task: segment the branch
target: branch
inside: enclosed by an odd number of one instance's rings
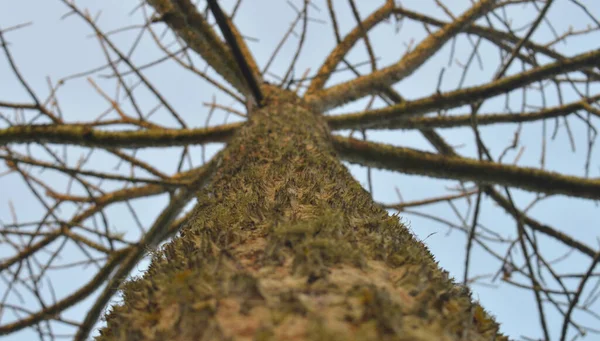
[[[516,45],[523,39],[508,32],[497,31],[492,28],[477,25],[473,24],[465,29],[465,32],[479,36],[487,40],[505,50],[510,51],[510,47],[506,46],[502,41],[507,41]],[[395,7],[393,13],[402,15],[408,18],[433,26],[442,27],[447,23],[420,13],[414,12],[402,7]],[[553,58],[557,60],[564,60],[568,58],[551,49],[546,46],[537,44],[530,40],[523,43],[523,47]],[[591,70],[581,71],[594,80],[600,80],[600,74]],[[530,64],[537,66],[534,59],[524,55],[518,54],[520,59]]]
[[[566,341],[566,340],[569,322],[571,322],[571,315],[579,300],[583,292],[583,290],[587,281],[591,276],[595,267],[600,261],[600,251],[595,256],[585,274],[582,278],[579,284],[574,298],[570,302],[569,306],[564,318],[561,331],[561,337],[560,341]]]
[[[169,187],[153,184],[148,185],[121,189],[110,192],[98,197],[80,198],[79,202],[90,202],[94,204],[72,218],[70,222],[64,224],[64,228],[47,235],[42,239],[36,241],[36,244],[30,245],[22,250],[13,257],[3,259],[0,263],[0,271],[4,270],[23,259],[42,249],[51,243],[59,237],[66,234],[67,229],[78,226],[81,223],[112,204],[124,201],[161,194],[168,191]],[[197,174],[206,173],[206,165],[194,169],[176,174],[172,178],[178,180],[193,180]]]
[[[146,0],[156,11],[159,15],[159,19],[155,20],[164,22],[214,69],[218,73],[240,92],[247,95],[252,94],[244,80],[244,78],[236,64],[233,54],[220,39],[193,3],[189,0]]]
[[[331,52],[322,65],[306,91],[306,94],[311,94],[322,89],[336,67],[356,43],[361,38],[371,29],[388,17],[392,13],[393,7],[393,2],[386,1],[386,3],[359,24],[345,36],[343,40],[339,42]]]
[[[52,143],[78,145],[91,147],[112,148],[118,147],[127,148],[158,147],[165,147],[207,143],[212,142],[225,142],[242,123],[230,124],[207,128],[181,129],[153,129],[133,131],[104,131],[91,128],[86,125],[74,124],[66,125],[17,125],[0,130],[0,145],[5,145],[11,143]]]
[[[101,285],[114,269],[123,259],[127,252],[123,252],[130,248],[113,253],[107,262],[99,272],[85,285],[69,296],[44,309],[25,318],[11,323],[0,326],[0,335],[4,335],[12,333],[33,325],[47,318],[50,318],[56,315],[79,302],[87,297],[91,294]]]
[[[592,66],[600,63],[600,49],[580,54],[569,59],[552,63],[482,85],[433,95],[413,101],[407,101],[380,109],[366,111],[337,116],[329,122],[338,121],[331,125],[337,129],[355,129],[387,126],[394,123],[394,121],[435,111],[448,109],[468,104],[505,93],[531,83],[543,80],[558,74],[574,71],[586,66]]]
[[[14,164],[22,163],[44,168],[45,169],[53,169],[68,175],[81,175],[95,177],[102,179],[130,182],[133,183],[140,182],[150,184],[155,184],[165,186],[171,186],[178,187],[187,185],[188,182],[170,179],[160,179],[144,178],[105,173],[71,168],[43,161],[38,160],[25,156],[16,157],[13,155],[0,155],[0,159],[4,159],[8,166],[12,168]]]
[[[495,184],[520,188],[529,191],[550,194],[560,194],[591,199],[600,199],[600,179],[587,179],[564,175],[532,168],[512,166],[485,161],[481,161],[455,156],[443,156],[411,149],[341,137],[333,135],[333,143],[334,147],[341,157],[350,162],[373,167],[397,171],[409,174],[416,174],[438,178],[472,181],[485,184]]]
[[[393,65],[332,87],[307,96],[307,100],[318,109],[322,111],[333,108],[374,93],[380,88],[389,86],[409,76],[440,49],[447,41],[494,7],[496,0],[481,0],[455,20],[426,38],[413,50],[404,55],[400,61]]]
[[[256,103],[260,105],[263,98],[256,76],[259,75],[257,66],[247,48],[241,49],[240,44],[244,40],[235,38],[242,38],[233,34],[232,27],[233,27],[221,9],[216,0],[208,0],[209,5],[225,39],[229,45],[239,68],[246,82],[250,88],[254,97]],[[249,67],[251,63],[254,68]]]
[[[59,313],[83,300],[95,291],[110,275],[117,265],[124,261],[125,258],[133,253],[140,248],[137,244],[115,252],[110,255],[107,262],[97,274],[85,285],[71,295],[61,300],[39,312],[32,314],[28,317],[12,323],[0,326],[0,335],[9,334],[25,328],[48,318],[55,318]],[[179,230],[183,225],[191,216],[191,211],[183,217],[172,222],[158,237],[165,238]]]
[[[448,202],[453,200],[458,199],[464,198],[478,193],[479,189],[474,189],[476,190],[472,190],[457,194],[448,195],[426,199],[407,202],[403,202],[396,204],[389,204],[379,203],[379,207],[380,206],[385,209],[393,209],[400,212],[407,208],[412,207],[419,207],[442,202]]]
[[[477,116],[477,125],[490,125],[500,123],[518,123],[529,122],[558,117],[566,116],[578,110],[589,110],[589,104],[600,100],[600,94],[590,98],[586,98],[578,101],[559,106],[550,107],[536,112],[516,113],[511,113],[505,114],[495,113],[481,114]],[[434,128],[449,128],[471,126],[471,114],[462,114],[464,115],[446,116],[422,117],[414,117],[394,120],[384,124],[369,125],[370,129],[411,129]],[[349,126],[355,118],[351,114],[345,115],[341,115],[329,116],[325,117],[329,125],[330,129],[335,130],[352,128],[355,129],[365,128],[362,126]]]
[[[508,199],[503,196],[491,186],[484,186],[484,191],[500,206],[517,221],[523,220],[522,221],[533,230],[543,233],[560,241],[566,245],[570,246],[591,257],[595,257],[596,251],[587,245],[580,242],[554,228],[537,221],[537,220],[531,218],[514,207]]]
[[[88,23],[97,35],[102,38],[101,42],[105,42],[118,56],[136,75],[144,84],[156,97],[161,103],[180,124],[184,129],[187,126],[180,116],[166,100],[141,72],[138,68],[134,66],[130,59],[121,52],[116,46],[98,27],[91,17],[91,16],[84,13],[76,7],[72,1],[64,0],[60,0],[75,13]]]

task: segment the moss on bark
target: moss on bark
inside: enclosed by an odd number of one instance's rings
[[[325,120],[293,93],[263,85],[264,107],[251,113],[249,122],[235,134],[222,154],[220,164],[210,184],[199,193],[196,212],[180,234],[154,255],[150,267],[144,276],[128,282],[123,286],[124,303],[112,307],[98,340],[432,340],[508,340],[498,333],[498,326],[478,304],[473,303],[468,290],[453,283],[446,272],[440,269],[427,249],[400,221],[375,205],[370,196],[352,177],[335,155]]]

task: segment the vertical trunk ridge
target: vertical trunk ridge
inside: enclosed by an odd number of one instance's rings
[[[107,317],[107,325],[96,340],[436,340],[508,340],[498,333],[498,325],[471,298],[467,289],[453,284],[445,271],[440,270],[430,253],[398,219],[375,205],[370,196],[339,161],[332,148],[325,120],[293,93],[263,84],[264,106],[252,113],[246,125],[237,132],[221,155],[221,163],[209,185],[200,192],[196,213],[176,238],[154,254],[150,267],[143,277],[130,281],[123,286],[123,303],[113,307]]]

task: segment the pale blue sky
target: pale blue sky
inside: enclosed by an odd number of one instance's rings
[[[101,65],[105,62],[98,41],[91,36],[92,30],[76,16],[59,19],[68,9],[58,0],[0,1],[0,29],[30,21],[34,25],[4,35],[23,75],[43,100],[48,94],[47,75],[54,82],[65,76]],[[223,105],[233,105],[233,100],[174,63],[169,62],[143,72],[191,127],[204,126],[208,109],[201,103],[211,101],[213,94]],[[542,337],[532,292],[505,284],[498,280],[495,288],[481,285],[473,285],[474,296],[502,322],[502,331],[515,339]],[[265,0],[244,0],[235,21],[245,35],[261,40],[247,42],[260,67],[264,65],[296,14],[285,1]],[[542,201],[530,211],[533,217],[597,248],[600,210],[593,201],[556,196]],[[463,232],[454,231],[448,234],[446,226],[412,214],[401,215],[419,237],[423,238],[442,266],[458,279],[462,279],[466,239]],[[449,193],[446,187],[456,187],[457,183],[378,170],[372,170],[374,197],[378,202],[397,203],[396,186],[406,202]],[[576,153],[572,153],[565,125],[559,127],[556,138],[547,142],[546,169],[583,177],[587,130],[579,119],[569,118],[569,124],[575,138]],[[394,86],[405,98],[414,99],[429,95],[435,91],[440,68],[447,67],[440,90],[447,91],[457,88],[461,70],[455,62],[448,68],[449,43],[414,75]],[[64,118],[71,121],[90,121],[108,108],[107,102],[101,98],[84,77],[67,83],[57,92]],[[314,0],[320,10],[310,7],[310,17],[327,23],[310,22],[306,43],[295,71],[297,78],[310,66],[312,74],[332,48],[334,40],[324,0]],[[398,34],[394,36],[394,23],[380,25],[369,34],[381,67],[397,61],[406,49],[406,44],[411,38],[417,43],[427,34],[422,26],[405,19]],[[15,174],[0,178],[0,219],[4,224],[13,222],[8,200],[13,202],[19,221],[31,221],[44,211]],[[80,7],[88,7],[93,15],[102,10],[98,23],[106,31],[143,22],[141,10],[129,15],[138,1],[80,1]],[[570,26],[577,29],[596,24],[569,0],[556,0],[548,14],[548,20],[560,35]],[[522,126],[520,146],[526,146],[517,165],[539,167],[542,123],[529,123]],[[464,86],[481,84],[492,79],[499,61],[498,51],[482,40],[480,54],[485,66],[481,70],[476,62],[470,67]],[[513,237],[517,231],[514,221],[489,200],[484,199],[480,223],[506,237]],[[417,131],[369,131],[370,140],[432,151],[432,147]],[[95,274],[95,267],[50,273],[56,296],[62,298]],[[18,85],[2,53],[0,60],[0,101],[31,102],[26,92]],[[483,139],[496,158],[511,141],[517,125],[507,124],[481,128]],[[139,150],[137,156],[165,172],[174,172],[180,148]],[[139,235],[133,219],[125,206],[117,205],[106,210],[111,229],[125,232],[128,239],[133,240]],[[476,157],[473,133],[469,128],[438,130],[463,156]],[[163,195],[131,202],[144,226],[148,226],[161,210],[167,197]],[[568,44],[557,44],[556,49],[568,56],[598,48],[599,36],[595,34],[573,38]],[[475,245],[470,275],[495,273],[501,265]],[[137,66],[164,56],[147,33],[132,57]],[[557,272],[581,272],[588,268],[590,259],[574,251],[568,260],[556,265]],[[292,37],[269,70],[279,75],[284,73],[295,50],[298,37]],[[447,17],[433,1],[407,0],[402,5],[447,21]],[[356,25],[346,1],[335,2],[342,35]],[[97,152],[85,168],[114,172],[115,158],[103,152]],[[539,235],[539,246],[549,261],[561,255],[568,249],[549,239]],[[449,204],[435,204],[419,210],[461,224]],[[516,27],[533,20],[532,6],[519,7],[507,12]],[[149,112],[158,102],[141,85],[135,93],[143,112]],[[82,319],[97,292],[82,303],[68,310],[63,317],[78,321]],[[50,182],[55,189],[64,191],[66,179],[49,170],[41,174],[37,170],[32,173]],[[465,63],[471,51],[469,42],[462,36],[456,43],[454,60]],[[557,339],[563,319],[548,305],[547,314],[553,341]],[[138,30],[112,36],[122,51],[128,51]],[[505,98],[500,96],[485,103],[480,112],[500,112],[504,110]],[[76,246],[68,245],[57,264],[84,257]],[[512,190],[518,208],[526,206],[536,196],[520,190]],[[350,53],[349,60],[360,63],[369,59],[361,42]],[[457,16],[471,4],[467,0],[443,1]],[[94,81],[112,97],[115,92],[115,80],[94,77]],[[542,24],[533,37],[543,43],[554,39],[547,24]],[[9,341],[37,339],[37,333],[28,329],[4,338]],[[363,19],[383,1],[359,1],[357,1]],[[162,109],[152,117],[158,122],[176,128],[176,122]],[[599,321],[584,313],[576,312],[575,320],[585,326],[597,326]],[[362,100],[332,111],[338,113],[363,110],[367,101]],[[600,177],[599,153],[597,147],[593,152],[590,177]],[[517,113],[521,107],[522,93],[516,90],[510,97],[510,108]],[[351,165],[351,172],[366,187],[366,168]],[[87,148],[69,148],[69,164],[74,165]],[[600,1],[581,0],[595,16],[600,16]],[[60,323],[52,323],[55,334],[71,334],[75,329]],[[554,87],[546,91],[547,106],[559,105]],[[541,105],[541,97],[537,91],[527,91],[528,104]],[[576,93],[565,86],[563,102],[577,101]],[[223,111],[216,111],[211,121],[212,125],[222,123],[226,115]],[[12,255],[14,250],[6,244],[0,244],[0,258]],[[338,73],[328,85],[351,78],[351,73]],[[192,157],[196,165],[201,161],[201,149],[194,146]],[[36,301],[25,292],[25,302],[33,310],[37,309]],[[14,320],[12,313],[3,313],[0,325]],[[66,217],[74,211],[75,206],[64,206],[60,213]],[[519,72],[522,64],[515,61],[508,74]],[[465,199],[453,202],[464,215]],[[554,120],[547,123],[547,137],[554,132]],[[207,148],[207,157],[213,154],[219,146],[215,143]],[[42,283],[47,302],[52,303],[47,284]],[[116,182],[106,182],[106,189],[120,188]],[[505,161],[512,162],[516,155],[514,151],[507,154]],[[528,280],[515,275],[513,280],[530,285]],[[598,340],[600,336],[592,334],[579,340]],[[229,11],[234,0],[220,2]],[[17,297],[10,295],[9,302],[22,305]],[[358,69],[366,74],[371,68],[367,64]],[[0,280],[0,294],[6,290],[6,283]],[[452,112],[467,113],[469,108],[458,108]],[[589,293],[597,281],[591,280],[587,287]],[[127,102],[123,107],[126,112],[134,114]],[[504,244],[492,247],[503,254]],[[598,93],[598,85],[590,87],[591,93]],[[2,113],[12,117],[12,111],[0,109]],[[597,302],[592,307],[598,314],[600,306]],[[197,57],[193,57],[196,65],[204,65]],[[127,175],[128,169],[122,166],[120,172]],[[540,63],[550,62],[547,58],[539,58]],[[568,282],[574,289],[578,282]],[[230,115],[228,123],[237,119]],[[302,1],[292,1],[299,7]]]

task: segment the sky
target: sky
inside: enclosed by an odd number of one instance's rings
[[[32,25],[5,34],[12,55],[24,77],[42,100],[49,95],[48,80],[54,84],[63,77],[105,64],[101,47],[90,28],[77,16],[61,17],[69,11],[60,0],[0,1],[0,29],[28,22]],[[173,62],[167,62],[142,71],[191,127],[204,127],[209,110],[203,103],[213,101],[228,106],[235,105],[232,99]],[[471,221],[471,217],[459,217],[449,203],[440,203],[400,214],[401,218],[428,246],[442,267],[459,281],[463,278],[466,238],[463,232],[418,214],[429,213],[460,226]],[[533,292],[498,281],[488,282],[472,285],[473,296],[502,323],[501,330],[515,340],[541,339]],[[286,1],[261,0],[246,1],[242,4],[234,21],[243,33],[260,69],[264,66],[297,13]],[[449,43],[415,73],[393,87],[406,99],[417,99],[434,93],[439,81],[440,91],[456,90],[476,37],[469,41],[462,35],[454,44]],[[528,211],[534,217],[598,249],[600,207],[592,201],[553,195],[539,202]],[[569,118],[575,149],[574,153],[563,121],[556,129],[554,120],[547,122],[545,169],[583,177],[588,131],[580,119]],[[384,203],[397,203],[399,190],[404,201],[419,200],[450,193],[458,182],[375,170],[371,171],[374,200]],[[415,45],[428,34],[423,26],[405,19],[398,25],[393,20],[370,31],[369,36],[380,68],[398,61],[413,41]],[[294,72],[297,79],[308,67],[313,74],[335,44],[325,0],[315,0],[309,11],[309,22],[306,41]],[[66,81],[57,94],[64,118],[69,121],[91,121],[110,107],[86,77]],[[0,177],[0,224],[12,224],[15,214],[19,222],[31,221],[45,211],[15,173]],[[147,227],[163,208],[167,195],[131,201],[138,214],[134,218],[125,205],[110,206],[106,211],[111,229],[125,233],[128,241],[140,237],[135,219]],[[566,0],[556,0],[549,11],[547,19],[533,35],[535,41],[543,43],[554,40],[553,29],[560,34],[570,27],[576,30],[596,25],[581,8]],[[143,23],[144,13],[140,10],[134,11],[137,1],[108,0],[96,2],[79,0],[76,4],[89,8],[93,16],[102,11],[96,22],[105,31]],[[542,148],[543,125],[539,122],[522,125],[518,149],[507,152],[504,162],[513,163],[522,147],[517,165],[539,167]],[[482,39],[478,56],[467,71],[463,86],[475,86],[492,80],[499,62],[499,52]],[[57,270],[49,273],[56,298],[64,297],[94,275],[96,268],[90,266],[69,270]],[[429,151],[434,149],[418,132],[403,130],[367,131],[368,140]],[[480,224],[508,238],[516,235],[516,225],[501,208],[485,197],[482,207]],[[512,123],[480,128],[484,141],[496,159],[512,141],[517,127]],[[27,92],[19,85],[2,54],[0,58],[0,101],[30,102]],[[180,148],[148,149],[138,150],[136,156],[171,174],[176,169]],[[470,128],[438,130],[462,156],[477,157],[473,133]],[[581,35],[552,47],[568,56],[598,48],[598,33]],[[496,274],[501,264],[475,244],[470,270],[471,276]],[[480,112],[503,112],[507,106],[514,112],[521,111],[523,92],[514,90],[508,98],[500,96],[485,102]],[[164,56],[147,33],[131,56],[136,65],[143,65]],[[284,74],[295,51],[300,31],[299,26],[268,70],[276,75]],[[86,168],[128,174],[128,167],[114,168],[117,160],[106,152],[95,151]],[[590,259],[576,252],[555,265],[555,270],[564,273],[581,272],[588,268]],[[401,1],[402,6],[448,21],[448,16],[433,1]],[[535,88],[525,93],[528,105],[558,105],[561,101],[553,87],[548,87],[543,98]],[[356,25],[347,1],[334,2],[342,36]],[[568,249],[548,238],[538,234],[540,248],[547,260],[560,258]],[[534,19],[533,7],[518,5],[506,12],[517,28]],[[158,102],[148,90],[139,85],[134,92],[142,111],[150,112]],[[111,35],[117,45],[127,52],[140,31],[134,28]],[[69,182],[54,171],[31,173],[45,180],[61,192]],[[80,321],[97,293],[67,311],[62,317]],[[553,341],[558,339],[563,318],[548,305],[548,323]],[[115,79],[94,75],[91,80],[111,96],[115,93]],[[369,99],[363,99],[333,110],[328,115],[364,110]],[[526,207],[536,198],[534,194],[514,189],[512,193],[518,207]],[[456,17],[469,7],[470,0],[442,1]],[[57,264],[84,257],[75,245],[67,245]],[[362,42],[350,51],[348,59],[356,63],[369,60]],[[151,117],[165,126],[177,127],[177,122],[163,108]],[[356,1],[362,18],[381,5],[382,1]],[[210,125],[241,120],[218,109],[210,119]],[[600,178],[600,151],[593,149],[589,177]],[[347,164],[353,175],[367,188],[367,168]],[[90,149],[68,147],[69,164],[73,165]],[[37,339],[37,333],[28,329],[3,338],[7,340]],[[591,327],[599,323],[590,314],[575,312],[575,321]],[[7,302],[37,308],[34,298],[23,296],[23,303],[13,293]],[[600,1],[580,0],[594,16],[600,17]],[[64,324],[52,322],[55,334],[70,335],[75,329]],[[334,74],[327,86],[353,78],[349,71]],[[565,103],[577,100],[577,94],[565,85],[562,95]],[[190,155],[195,165],[201,164],[203,150],[193,146]],[[13,255],[14,249],[5,243],[0,245],[0,259]],[[211,143],[204,151],[206,160],[223,146]],[[453,202],[457,211],[464,215],[468,200],[462,199]],[[48,303],[53,301],[50,287],[41,281],[42,290]],[[65,205],[59,214],[69,217],[78,207]],[[0,283],[0,295],[6,291],[8,276],[5,272]],[[0,325],[14,320],[12,313],[3,312]],[[507,75],[522,71],[521,63],[514,62]],[[105,190],[120,188],[118,182],[103,183]],[[48,158],[39,147],[31,145],[32,153]],[[490,246],[502,254],[506,244],[495,243]],[[192,54],[192,61],[203,71],[205,64]],[[221,1],[222,7],[229,11],[235,1]],[[468,113],[468,107],[452,109],[449,113]],[[141,274],[148,262],[142,262],[133,273]],[[363,75],[371,70],[366,63],[358,68]],[[529,285],[528,279],[516,276],[512,280]],[[14,112],[1,108],[0,113],[13,118]],[[598,335],[591,334],[578,340],[596,340]],[[591,291],[597,280],[588,282],[586,293]],[[600,305],[597,301],[590,309],[599,314]],[[127,112],[134,112],[125,100],[122,108]],[[600,86],[590,86],[590,93],[598,93]],[[54,145],[52,149],[62,153],[64,148]],[[303,2],[296,0],[291,3],[300,8]],[[380,100],[375,100],[374,107],[384,105]],[[277,82],[277,78],[267,75],[267,80]],[[540,63],[551,62],[546,58],[538,58]],[[128,76],[127,80],[133,85],[135,78]],[[441,83],[438,75],[445,69]],[[452,48],[455,56],[448,61]],[[0,175],[7,169],[1,164]],[[578,282],[568,282],[574,289]],[[30,119],[36,114],[28,113],[26,117]],[[335,133],[348,135],[347,130]],[[100,75],[111,74],[105,69]],[[117,117],[114,112],[105,117]]]

